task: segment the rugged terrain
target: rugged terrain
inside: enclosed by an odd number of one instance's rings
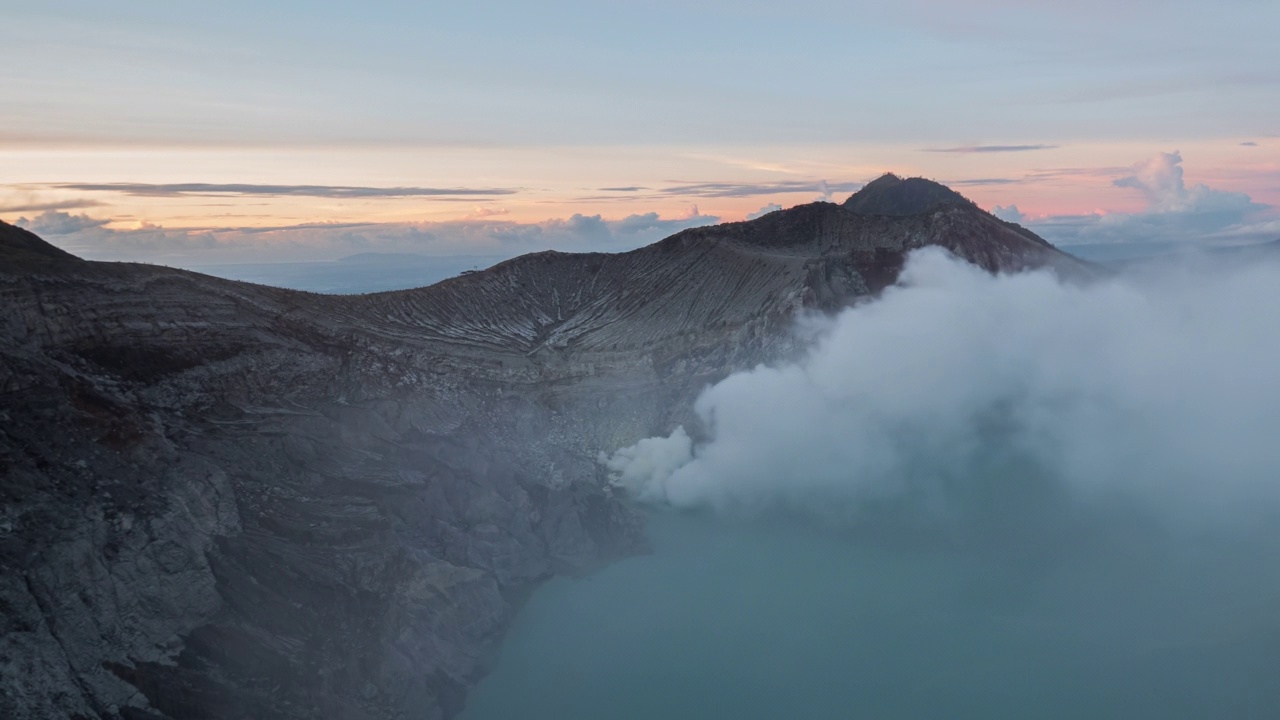
[[[484,673],[513,611],[538,582],[556,573],[579,573],[643,548],[638,513],[608,488],[594,457],[681,422],[698,390],[727,373],[796,351],[791,325],[798,312],[834,310],[892,284],[910,249],[937,244],[993,272],[1046,266],[1081,276],[1094,271],[1022,228],[1000,221],[935,182],[884,176],[843,204],[813,203],[748,221],[685,231],[649,247],[622,254],[535,253],[421,289],[361,296],[317,295],[238,283],[164,267],[80,261],[20,229],[0,223],[0,623],[0,716],[18,718],[442,718],[461,709],[467,688]]]

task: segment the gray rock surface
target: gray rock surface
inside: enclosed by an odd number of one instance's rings
[[[730,372],[797,351],[791,327],[798,312],[834,310],[891,284],[910,249],[937,244],[993,272],[1045,266],[1084,276],[1095,270],[965,202],[917,208],[881,188],[863,210],[821,202],[738,223],[688,230],[644,249],[616,255],[539,253],[417,290],[358,296],[324,296],[233,282],[158,266],[83,262],[12,226],[0,224],[0,706],[4,718],[448,718],[461,710],[467,688],[486,672],[514,611],[539,582],[556,573],[580,573],[644,548],[639,514],[606,485],[595,456],[684,422],[697,391]],[[894,213],[870,214],[887,201]]]

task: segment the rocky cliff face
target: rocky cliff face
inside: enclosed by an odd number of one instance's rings
[[[681,422],[698,390],[729,372],[795,351],[790,327],[797,312],[835,309],[892,283],[910,249],[937,244],[994,272],[1048,266],[1079,275],[1093,271],[1038,238],[964,203],[926,203],[880,188],[874,201],[806,205],[748,222],[688,230],[647,248],[617,255],[540,253],[418,290],[350,297],[322,296],[237,283],[156,266],[83,262],[14,227],[0,224],[0,589],[0,716],[19,718],[445,718],[461,709],[467,688],[485,672],[512,613],[540,580],[557,573],[579,573],[643,548],[638,514],[606,486],[594,457]]]

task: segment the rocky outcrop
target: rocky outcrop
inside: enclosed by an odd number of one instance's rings
[[[894,215],[820,202],[738,223],[686,231],[646,248],[617,255],[539,253],[417,290],[361,296],[323,296],[232,282],[159,266],[82,262],[15,228],[0,224],[0,570],[0,716],[19,718],[444,718],[461,709],[467,688],[489,668],[497,642],[523,597],[553,573],[579,573],[643,548],[637,513],[605,485],[594,457],[681,422],[698,390],[729,372],[796,351],[791,327],[797,312],[835,309],[892,283],[910,249],[937,244],[993,272],[1045,266],[1087,275],[1091,268],[965,202]]]

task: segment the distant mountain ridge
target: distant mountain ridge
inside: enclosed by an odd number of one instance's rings
[[[81,261],[12,226],[0,226],[0,465],[4,514],[0,518],[0,605],[5,608],[0,648],[0,716],[110,718],[448,718],[460,712],[468,688],[485,672],[521,598],[553,573],[579,573],[643,548],[638,513],[606,485],[595,456],[685,423],[700,389],[732,372],[797,353],[794,319],[804,312],[836,310],[892,284],[911,250],[936,245],[994,273],[1044,267],[1085,278],[1097,270],[932,182],[881,178],[843,204],[811,203],[742,222],[686,230],[648,247],[620,254],[539,252],[419,289],[352,296],[318,295],[225,280],[160,266]]]

